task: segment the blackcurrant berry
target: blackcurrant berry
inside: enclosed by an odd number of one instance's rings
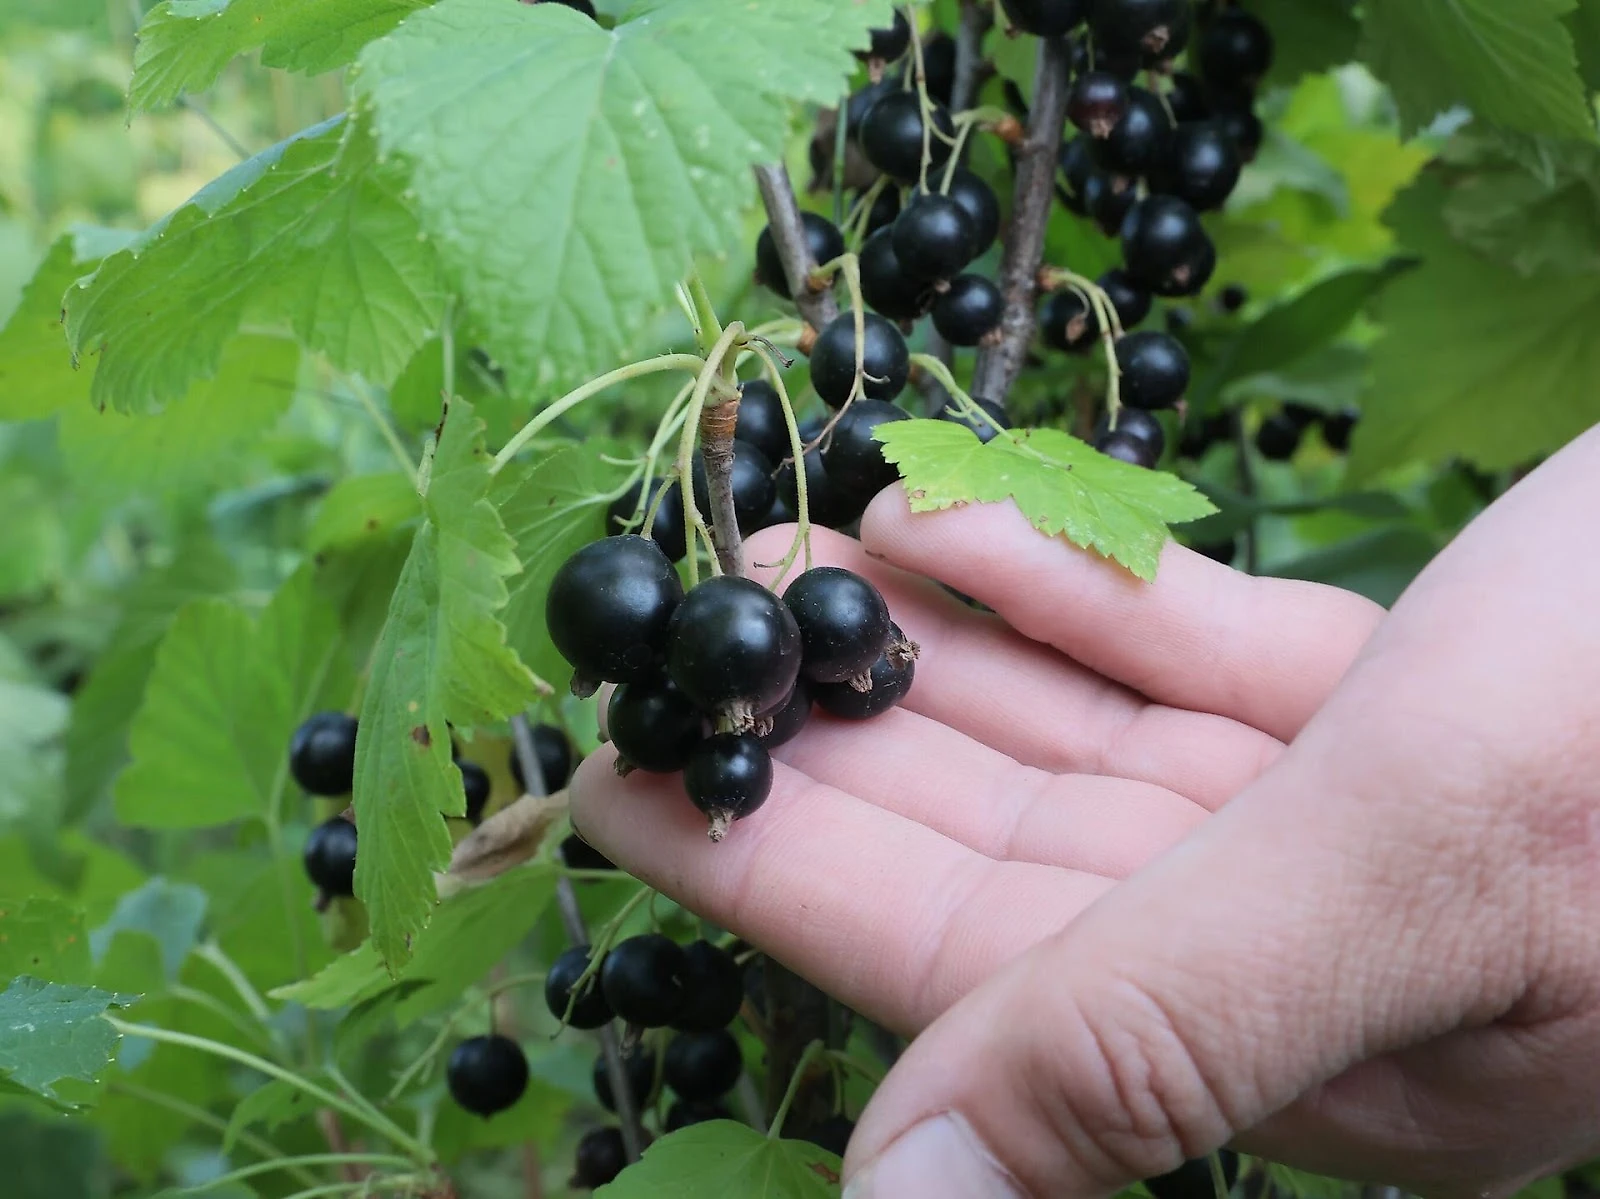
[[[1067,114],[1073,125],[1090,137],[1104,139],[1122,121],[1129,108],[1129,88],[1126,82],[1114,75],[1101,71],[1089,71],[1077,76],[1068,97]]]
[[[947,401],[938,412],[938,418],[964,425],[972,431],[983,444],[999,436],[999,429],[1011,428],[1010,419],[1003,405],[980,397],[973,397],[974,401],[994,422],[985,421],[964,412],[954,400]]]
[[[1236,187],[1242,170],[1242,163],[1236,146],[1217,123],[1203,122],[1180,127],[1163,162],[1149,174],[1151,191],[1179,197],[1201,212],[1220,209]]]
[[[925,281],[914,278],[905,272],[893,247],[893,227],[879,230],[868,237],[863,244],[859,256],[860,281],[865,302],[878,313],[891,320],[915,320],[926,313],[934,297],[931,286]]]
[[[684,976],[686,998],[684,1006],[672,1025],[676,1030],[689,1032],[725,1029],[738,1015],[744,996],[742,972],[733,955],[705,940],[699,940],[685,947],[686,970]]]
[[[1217,125],[1232,141],[1243,163],[1253,162],[1259,151],[1264,138],[1264,127],[1259,117],[1247,109],[1223,112],[1215,118]]]
[[[1175,128],[1160,98],[1145,88],[1128,88],[1126,107],[1121,118],[1096,145],[1096,160],[1103,169],[1128,177],[1141,177],[1156,167],[1169,155]]]
[[[870,111],[880,100],[902,91],[901,80],[897,75],[887,74],[876,83],[870,83],[848,96],[845,111],[847,136],[858,139],[862,123]]]
[[[1236,314],[1245,307],[1249,300],[1249,294],[1246,288],[1242,285],[1236,283],[1226,285],[1217,293],[1217,304],[1225,314]]]
[[[809,719],[812,707],[809,686],[805,678],[796,681],[794,689],[781,705],[769,712],[758,714],[757,737],[769,751],[789,742],[802,731]]]
[[[870,163],[884,173],[906,182],[916,181],[922,173],[924,128],[919,99],[914,91],[896,90],[876,102],[862,119],[858,135],[859,145]],[[940,104],[933,106],[933,128],[928,137],[928,169],[942,166],[950,157],[954,125],[947,110]]]
[[[1228,8],[1217,14],[1203,31],[1198,42],[1198,61],[1203,76],[1221,86],[1254,88],[1271,67],[1274,50],[1273,36],[1267,26],[1253,15],[1237,8]]]
[[[605,1127],[589,1130],[580,1140],[576,1149],[574,1170],[568,1185],[575,1189],[596,1189],[613,1182],[628,1164],[625,1145],[620,1129],[615,1127]]]
[[[1100,327],[1092,308],[1083,296],[1071,289],[1054,292],[1048,295],[1041,309],[1039,319],[1041,340],[1049,347],[1075,354],[1085,354],[1094,346],[1100,334]]]
[[[569,870],[617,870],[616,864],[575,833],[564,838],[558,846],[558,852],[562,862]]]
[[[314,714],[297,727],[292,737],[289,751],[290,773],[300,787],[310,794],[327,797],[338,797],[349,793],[352,789],[357,731],[357,720],[343,712],[325,711]]]
[[[1115,236],[1139,197],[1136,181],[1128,177],[1097,170],[1086,182],[1083,197],[1087,214],[1107,236]]]
[[[529,1077],[528,1061],[518,1043],[504,1036],[490,1034],[467,1039],[459,1043],[452,1052],[447,1064],[447,1082],[451,1096],[460,1107],[474,1114],[488,1117],[515,1106],[525,1092]]]
[[[651,537],[671,561],[680,561],[687,551],[681,486],[675,481],[657,478],[652,481],[651,502],[660,494],[651,531]],[[643,484],[641,479],[607,508],[607,535],[616,535],[641,531],[649,509],[649,502],[641,503]]]
[[[1171,77],[1169,90],[1166,95],[1167,102],[1171,109],[1174,120],[1181,124],[1205,120],[1212,114],[1206,95],[1206,91],[1199,78],[1190,73],[1178,72]]]
[[[959,165],[952,173],[945,195],[956,203],[966,212],[972,223],[971,258],[976,258],[986,252],[998,237],[1000,222],[1000,208],[998,199],[992,187],[979,176]],[[930,179],[930,184],[936,188],[943,181],[942,171],[937,179]]]
[[[1004,298],[998,286],[990,279],[974,274],[964,274],[954,278],[936,300],[932,312],[933,323],[937,331],[954,346],[975,346],[1000,326],[1004,311]]]
[[[855,1122],[842,1115],[836,1114],[816,1125],[802,1138],[832,1153],[836,1156],[843,1157],[855,1127]]]
[[[1179,336],[1191,329],[1194,323],[1194,314],[1190,308],[1179,306],[1167,308],[1163,315],[1163,323],[1168,333],[1174,336]]]
[[[600,1028],[612,1019],[613,1013],[602,992],[598,974],[585,982],[568,1018],[567,1009],[573,998],[573,988],[589,966],[591,953],[589,945],[568,948],[558,956],[547,973],[544,986],[545,999],[551,1015],[558,1021],[565,1019],[571,1027],[586,1030]]]
[[[1328,447],[1336,453],[1343,454],[1348,452],[1355,427],[1359,420],[1359,412],[1349,409],[1323,417],[1321,424],[1324,441]]]
[[[1124,406],[1119,413],[1115,431],[1110,428],[1109,416],[1102,416],[1095,429],[1095,440],[1098,448],[1100,442],[1113,435],[1130,438],[1149,447],[1154,460],[1159,460],[1165,450],[1166,442],[1165,430],[1157,417],[1148,412]]]
[[[600,973],[602,991],[613,1012],[628,1024],[643,1028],[664,1027],[677,1018],[685,1006],[686,992],[684,982],[687,966],[682,948],[669,938],[660,934],[650,933],[627,938],[614,946],[604,960]]]
[[[822,449],[818,446],[807,451],[804,458],[809,514],[812,523],[826,528],[841,529],[859,519],[873,496],[852,491],[829,478],[823,462]],[[798,483],[794,463],[788,463],[778,469],[777,480],[780,499],[790,509],[798,514]]]
[[[935,193],[913,195],[892,227],[893,247],[903,270],[912,277],[927,281],[947,279],[955,275],[971,260],[975,234],[971,219],[964,208],[952,198]]]
[[[675,568],[655,542],[632,534],[605,538],[581,548],[556,571],[546,598],[547,627],[554,646],[573,667],[580,686],[601,682],[623,682],[650,677],[665,647],[669,623],[684,593]]]
[[[740,532],[747,535],[761,529],[775,497],[774,469],[769,459],[757,447],[736,438],[732,444],[733,455],[731,481],[736,523]],[[708,517],[712,510],[708,476],[702,455],[696,455],[692,469],[693,493],[700,512]]]
[[[1100,453],[1119,461],[1146,469],[1153,469],[1159,460],[1159,456],[1148,443],[1138,440],[1131,436],[1119,432],[1108,434],[1096,440],[1095,447]]]
[[[480,821],[491,794],[492,786],[489,775],[480,765],[470,762],[461,761],[456,763],[462,777],[465,796],[465,814],[467,819],[476,825]]]
[[[709,818],[711,840],[720,841],[733,821],[745,818],[759,808],[770,794],[773,780],[773,767],[769,753],[754,733],[717,733],[696,747],[683,773],[685,789],[695,806]]]
[[[1060,37],[1073,30],[1087,18],[1091,0],[1002,0],[1002,6],[1011,25],[1023,32],[1043,37]]]
[[[1214,445],[1232,441],[1233,437],[1232,421],[1228,413],[1217,413],[1198,420],[1191,418],[1185,425],[1179,445],[1180,456],[1198,460]]]
[[[734,438],[757,448],[770,462],[779,461],[790,453],[789,435],[780,397],[775,387],[764,380],[749,380],[740,385],[741,396]]]
[[[341,816],[332,818],[312,829],[304,846],[303,861],[307,876],[325,897],[352,896],[357,853],[357,830],[355,825]]]
[[[1090,24],[1096,52],[1114,56],[1135,56],[1145,61],[1167,59],[1181,51],[1190,29],[1189,0],[1096,0],[1090,15]]]
[[[819,332],[810,354],[812,385],[828,407],[838,409],[846,403],[853,388],[856,375],[856,315],[846,311]],[[874,313],[863,314],[863,393],[869,399],[892,400],[903,390],[909,375],[909,351],[903,335],[890,321]]]
[[[923,40],[922,52],[926,90],[931,98],[946,106],[952,102],[957,52],[955,40],[942,32],[937,32]]]
[[[838,421],[823,453],[823,462],[830,479],[847,490],[873,496],[899,478],[897,469],[884,457],[882,444],[873,435],[873,431],[883,424],[909,419],[909,414],[890,403],[878,400],[856,401]]]
[[[791,613],[776,595],[752,579],[721,575],[702,582],[690,592],[672,619],[667,652],[667,673],[687,697],[705,712],[715,712],[744,704],[752,716],[781,702],[788,694],[798,676],[801,660],[801,638]]]
[[[1114,268],[1101,275],[1097,282],[1115,309],[1118,319],[1124,331],[1130,331],[1145,320],[1151,310],[1153,299],[1149,292],[1137,286],[1122,268]]]
[[[1256,434],[1256,447],[1264,458],[1274,461],[1287,461],[1293,458],[1301,443],[1305,427],[1289,415],[1279,414],[1271,417],[1262,423]]]
[[[814,263],[819,265],[831,261],[844,253],[845,247],[842,234],[829,220],[815,213],[803,212],[801,218],[809,253]],[[784,298],[792,298],[783,265],[770,229],[766,227],[759,236],[756,248],[756,282]]]
[[[666,1082],[679,1097],[692,1101],[709,1101],[717,1099],[733,1088],[743,1071],[743,1060],[737,1039],[724,1028],[713,1031],[680,1033],[667,1046],[664,1069]]]
[[[1136,203],[1124,222],[1121,231],[1125,267],[1133,280],[1158,295],[1170,297],[1198,294],[1209,280],[1216,263],[1215,247],[1206,233],[1194,208],[1185,201],[1174,196],[1152,195]]]
[[[653,1100],[657,1088],[658,1056],[652,1047],[645,1043],[640,1043],[623,1056],[624,1071],[635,1112],[640,1111]],[[592,1089],[600,1105],[608,1111],[616,1112],[615,1096],[604,1055],[596,1057],[591,1072]]]
[[[692,749],[707,733],[705,715],[663,674],[645,681],[622,684],[612,693],[607,710],[607,729],[614,747],[627,764],[649,772],[672,773],[682,769]]]
[[[1154,1199],[1211,1199],[1216,1194],[1210,1161],[1203,1158],[1188,1161],[1171,1173],[1145,1180],[1143,1185]],[[1225,1184],[1231,1188],[1237,1180],[1239,1169],[1238,1156],[1231,1151],[1222,1150],[1219,1155]]]
[[[1080,215],[1089,215],[1085,195],[1090,180],[1097,170],[1090,138],[1080,136],[1065,142],[1059,152],[1058,165],[1062,178],[1061,197],[1068,210]]]
[[[553,725],[541,723],[530,727],[530,736],[540,768],[541,779],[547,791],[558,791],[569,781],[574,769],[574,751],[570,740],[564,730]],[[518,755],[513,747],[509,760],[509,769],[518,787],[526,792],[528,785]]]
[[[892,626],[891,648],[872,666],[870,673],[871,689],[863,692],[850,683],[818,684],[812,689],[815,702],[826,712],[838,718],[859,721],[873,718],[894,707],[908,694],[914,680],[915,668],[915,649],[907,642],[898,626]]]
[[[864,60],[875,59],[881,62],[891,62],[901,57],[910,45],[911,30],[906,17],[896,9],[892,24],[886,28],[869,30],[871,42],[868,52],[857,52],[857,57]]]
[[[867,217],[865,232],[868,237],[879,230],[888,227],[898,215],[901,209],[901,198],[899,190],[893,186],[885,186],[879,190]]]
[[[838,567],[822,566],[803,571],[790,585],[782,596],[800,630],[802,642],[802,674],[811,681],[827,683],[842,682],[865,675],[887,648],[892,626],[888,607],[880,592],[871,582],[851,571]]]
[[[1116,359],[1120,374],[1120,399],[1129,407],[1148,411],[1171,407],[1181,399],[1190,382],[1190,359],[1182,344],[1168,334],[1155,331],[1142,331],[1126,335],[1116,343]]]
[[[680,1100],[672,1104],[667,1112],[664,1124],[665,1131],[671,1132],[698,1124],[721,1120],[732,1120],[732,1115],[727,1108],[718,1103],[696,1103]]]

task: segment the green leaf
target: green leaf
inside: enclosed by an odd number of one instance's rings
[[[610,31],[560,4],[517,5],[497,0],[442,0],[364,51],[355,80],[357,94],[374,105],[380,143],[410,158],[419,211],[482,329],[485,349],[522,385],[576,376],[617,362],[649,314],[665,306],[694,253],[720,252],[743,231],[741,216],[754,196],[749,164],[782,158],[792,101],[834,103],[857,66],[849,50],[867,45],[867,30],[889,21],[889,0],[651,0]]]
[[[614,1182],[595,1191],[596,1199],[699,1199],[708,1195],[736,1196],[740,1199],[838,1199],[841,1164],[839,1157],[811,1143],[770,1138],[744,1125],[729,1121],[714,1121],[691,1126],[661,1138],[647,1148],[641,1161],[623,1171]]]
[[[1511,6],[1500,0],[1369,0],[1363,5],[1364,25],[1363,55],[1376,74],[1390,85],[1407,135],[1429,124],[1438,113],[1463,104],[1486,122],[1529,133],[1557,134],[1593,140],[1596,124],[1578,73],[1573,41],[1561,19],[1575,8],[1575,0],[1523,0]]]
[[[1440,546],[1433,536],[1415,526],[1396,525],[1356,536],[1273,568],[1268,572],[1274,576],[1325,583],[1361,594],[1386,607],[1393,604],[1439,550]]]
[[[316,600],[310,572],[302,570],[280,589],[258,622],[236,605],[217,600],[199,600],[181,611],[162,644],[144,701],[129,733],[133,761],[118,781],[115,793],[118,818],[135,826],[169,828],[205,827],[276,812],[288,787],[286,748],[295,727],[330,695],[348,693],[336,616]]]
[[[46,983],[26,975],[14,979],[0,997],[0,1073],[8,1082],[52,1100],[58,1099],[54,1085],[68,1078],[93,1083],[112,1059],[121,1037],[103,1017],[110,1008],[128,1006],[136,999],[88,987]]]
[[[325,71],[352,61],[363,46],[388,32],[410,12],[433,0],[165,0],[149,12],[140,26],[128,103],[137,111],[168,105],[184,94],[206,91],[233,58],[261,49],[263,65],[311,74]]]
[[[1543,138],[1458,140],[1454,149],[1467,160],[1461,173],[1453,172],[1443,219],[1456,238],[1526,275],[1543,270],[1558,274],[1588,274],[1600,267],[1600,148]]]
[[[1159,556],[1168,536],[1167,525],[1198,519],[1215,511],[1214,506],[1189,484],[1169,474],[1144,470],[1109,458],[1061,431],[1043,428],[997,437],[985,445],[966,427],[944,420],[911,420],[882,425],[874,432],[905,480],[912,511],[935,511],[974,501],[988,503],[1012,500],[1037,530],[1111,557],[1147,582],[1155,577]]]
[[[0,901],[0,978],[12,978],[24,974],[51,981],[69,983],[87,981],[90,975],[89,942],[83,914],[76,905],[54,897],[33,896],[25,899]]]
[[[442,814],[460,815],[465,810],[460,775],[452,763],[450,724],[469,728],[506,718],[527,708],[542,686],[506,643],[506,632],[496,615],[509,597],[505,580],[520,569],[514,544],[487,498],[490,480],[481,424],[469,403],[457,400],[449,409],[426,476],[423,523],[416,534],[374,653],[372,672],[359,719],[354,796],[361,846],[356,872],[356,894],[368,906],[374,946],[391,970],[407,961],[412,940],[426,925],[435,901],[433,873],[447,864],[452,844]]]
[[[401,196],[401,180],[377,161],[373,141],[358,122],[338,120],[314,127],[248,160],[213,182],[129,248],[113,255],[67,296],[67,332],[74,354],[99,356],[91,396],[96,406],[136,412],[153,411],[218,370],[224,347],[244,323],[289,326],[307,347],[326,354],[337,367],[384,382],[396,374],[442,316],[444,297],[435,255]]]
[[[1586,85],[1592,90],[1600,89],[1600,0],[1578,0],[1577,6],[1567,19],[1568,28],[1573,38],[1577,51],[1580,73]]]
[[[604,513],[609,496],[619,491],[630,473],[627,468],[606,463],[595,450],[574,446],[557,449],[526,474],[509,467],[495,481],[502,520],[516,544],[516,554],[525,567],[514,580],[504,618],[509,641],[522,659],[544,678],[561,678],[570,670],[550,641],[545,622],[545,600],[554,574],[575,551],[604,534]]]
[[[383,474],[355,476],[343,479],[324,497],[307,537],[307,548],[311,553],[387,535],[421,515],[422,504],[414,480],[396,471]]]
[[[1422,266],[1391,285],[1376,312],[1386,332],[1373,351],[1371,383],[1356,436],[1351,472],[1357,481],[1380,469],[1412,461],[1437,462],[1460,456],[1489,471],[1514,466],[1558,447],[1600,420],[1600,393],[1591,385],[1600,375],[1600,346],[1591,333],[1600,316],[1600,277],[1519,273],[1452,239],[1437,218],[1447,198],[1443,182],[1429,175],[1401,195],[1389,217],[1403,243],[1422,257]],[[1542,402],[1519,402],[1518,397],[1539,397]]]
[[[278,1079],[271,1079],[247,1092],[234,1108],[223,1135],[222,1149],[225,1153],[231,1151],[240,1133],[257,1124],[263,1124],[269,1129],[275,1129],[311,1114],[316,1110],[316,1103],[300,1089]]]
[[[162,967],[168,980],[175,979],[185,959],[198,940],[208,903],[206,893],[196,886],[173,882],[157,877],[148,880],[138,889],[123,896],[109,920],[90,934],[90,945],[97,963],[103,959],[117,936],[128,932],[153,939],[159,950]]]
[[[0,821],[21,823],[38,822],[46,806],[53,811],[58,807],[61,764],[57,743],[68,722],[69,702],[53,688],[20,682],[0,681]],[[4,546],[5,538],[0,536],[0,547]]]
[[[356,949],[336,958],[310,978],[276,988],[270,992],[272,998],[319,1010],[334,1010],[366,1000],[388,989],[390,979],[370,942],[365,942]]]
[[[110,1194],[112,1168],[93,1129],[80,1122],[36,1117],[35,1113],[18,1110],[0,1115],[0,1159],[6,1162],[6,1199],[103,1199]]]

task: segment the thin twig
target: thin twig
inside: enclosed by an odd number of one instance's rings
[[[1021,370],[1034,332],[1038,269],[1042,261],[1046,228],[1053,199],[1058,154],[1064,129],[1070,77],[1070,48],[1065,38],[1043,38],[1039,44],[1034,98],[1024,145],[1019,149],[1013,212],[999,282],[1006,301],[999,342],[979,355],[971,389],[973,395],[1003,403]]]
[[[779,163],[758,165],[753,168],[768,217],[770,229],[795,302],[802,316],[815,329],[820,330],[839,313],[831,290],[813,292],[810,286],[810,274],[817,264],[810,255],[799,208],[786,167]]]
[[[252,157],[252,152],[236,137],[216,120],[204,106],[187,96],[180,96],[177,102],[179,106],[192,113],[204,124],[242,160],[246,160]]]

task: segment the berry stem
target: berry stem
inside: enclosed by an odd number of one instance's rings
[[[1002,404],[1020,372],[1035,328],[1036,277],[1043,255],[1045,233],[1054,194],[1057,158],[1066,120],[1066,108],[1071,75],[1070,47],[1063,38],[1040,38],[1034,98],[1024,145],[1019,149],[1012,222],[1006,240],[999,281],[1006,302],[998,344],[979,353],[971,391]]]
[[[1041,267],[1039,274],[1040,286],[1047,290],[1071,289],[1082,299],[1095,316],[1106,359],[1108,378],[1106,404],[1109,428],[1116,431],[1121,406],[1120,389],[1121,369],[1116,356],[1115,344],[1124,334],[1120,317],[1108,294],[1095,282],[1064,268]]]
[[[798,1094],[806,1072],[815,1059],[826,1054],[826,1048],[822,1040],[812,1040],[805,1048],[789,1077],[786,1090],[774,1114],[768,1134],[769,1138],[776,1139],[780,1136],[788,1114]]]
[[[918,353],[911,356],[913,363],[922,367],[955,399],[963,415],[981,421],[996,430],[998,434],[1014,441],[1013,433],[1001,425],[980,405],[975,402],[970,395],[957,384],[948,366],[931,355]]]
[[[809,285],[811,273],[816,264],[811,257],[798,204],[786,167],[782,163],[757,165],[753,169],[768,218],[769,227],[796,305],[804,319],[815,329],[820,330],[837,315],[837,305],[830,291],[812,292]]]
[[[809,538],[810,530],[808,484],[804,467],[805,447],[798,428],[798,424],[785,383],[769,351],[762,347],[757,347],[764,361],[772,368],[771,375],[783,412],[795,471],[797,522],[796,534],[784,559],[777,564],[778,572],[771,585],[771,590],[778,591],[799,553],[803,550],[806,570],[811,568],[812,562]]]

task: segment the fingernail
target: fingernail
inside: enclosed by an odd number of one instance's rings
[[[918,1124],[890,1145],[844,1188],[843,1199],[1024,1199],[1020,1191],[962,1116],[947,1112]]]

